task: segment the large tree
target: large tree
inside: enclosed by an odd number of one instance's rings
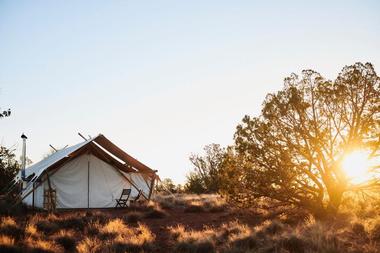
[[[379,183],[376,178],[359,184],[353,184],[342,169],[342,159],[353,150],[359,149],[369,151],[368,159],[379,156],[380,140],[380,80],[371,64],[357,63],[351,66],[346,66],[334,81],[327,80],[318,73],[312,70],[303,71],[301,77],[293,74],[286,79],[282,90],[274,94],[268,94],[264,102],[261,115],[257,117],[245,116],[241,124],[237,128],[235,135],[235,144],[224,163],[225,193],[235,200],[248,204],[260,197],[268,197],[282,202],[304,207],[312,211],[317,215],[324,215],[335,213],[338,209],[344,193],[351,190],[361,190],[379,187]],[[380,169],[376,165],[373,170]]]

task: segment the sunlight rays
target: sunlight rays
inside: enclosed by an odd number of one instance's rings
[[[342,168],[346,175],[350,181],[350,182],[355,184],[362,183],[371,179],[372,176],[370,170],[373,165],[373,160],[369,159],[370,153],[364,150],[355,150],[345,155],[342,161]]]

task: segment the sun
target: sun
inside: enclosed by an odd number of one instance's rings
[[[342,167],[347,176],[350,180],[352,182],[357,183],[365,181],[369,179],[369,174],[370,162],[368,158],[369,154],[366,152],[362,150],[358,150],[350,153],[346,155],[345,156],[342,162]]]

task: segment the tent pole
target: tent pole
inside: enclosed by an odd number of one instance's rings
[[[33,189],[32,198],[32,209],[34,212],[35,204],[35,192]],[[34,190],[35,183],[34,181],[32,187]]]
[[[149,193],[148,199],[150,200],[152,195],[155,183],[156,178],[154,177],[153,176],[151,183]]]
[[[48,173],[46,173],[47,181],[48,181],[49,193],[50,202],[49,209],[48,211],[51,212],[54,209],[55,203],[53,207],[53,199],[54,201],[53,195],[53,191],[51,185],[50,178]]]
[[[87,173],[88,171],[88,176],[87,180],[88,178],[87,184],[88,182],[87,187],[87,207],[89,210],[89,205],[90,199],[89,201],[90,196],[89,198],[90,182],[89,183],[90,179],[90,173],[89,175],[90,171],[90,156],[88,153],[88,168],[86,169],[88,169]]]

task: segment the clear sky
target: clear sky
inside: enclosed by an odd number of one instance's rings
[[[62,1],[10,1],[0,0],[0,108],[12,108],[12,117],[0,121],[0,144],[15,147],[18,155],[22,149],[20,136],[23,131],[29,137],[27,155],[36,163],[49,151],[49,144],[61,147],[82,141],[77,132],[93,136],[101,132],[130,154],[158,171],[162,178],[169,177],[179,183],[184,182],[186,174],[191,168],[188,158],[191,153],[201,152],[204,145],[211,143],[230,144],[237,125],[245,114],[257,115],[265,95],[282,87],[283,79],[291,73],[311,68],[333,79],[343,66],[359,61],[373,63],[380,73],[380,1],[291,1]]]

